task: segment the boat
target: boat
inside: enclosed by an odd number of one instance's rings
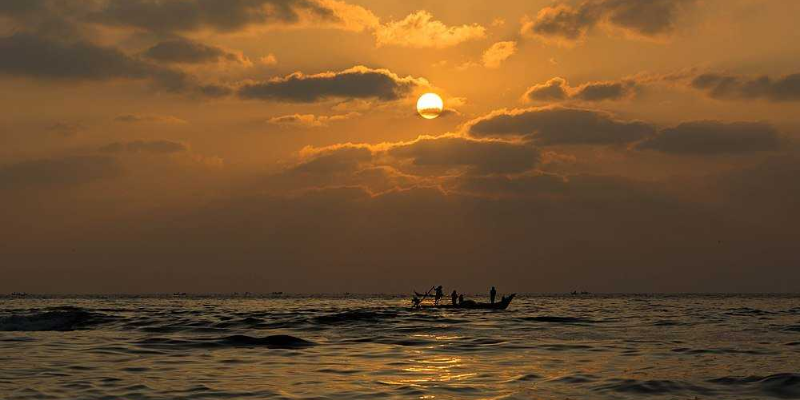
[[[506,310],[515,296],[515,293],[507,296],[503,296],[500,302],[491,303],[481,302],[477,302],[470,300],[466,300],[458,304],[443,304],[435,305],[427,304],[422,304],[417,307],[425,309],[429,308],[446,309],[477,309],[500,310]]]

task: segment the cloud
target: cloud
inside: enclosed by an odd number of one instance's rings
[[[114,119],[115,122],[127,123],[151,123],[174,124],[187,124],[187,121],[173,116],[150,115],[146,114],[145,115],[133,114],[124,114],[116,117]]]
[[[540,151],[530,143],[510,142],[497,140],[475,139],[461,136],[449,135],[435,137],[421,137],[411,142],[393,145],[388,151],[389,156],[411,159],[414,165],[451,168],[456,167],[469,167],[480,173],[515,173],[529,170],[540,162]]]
[[[251,62],[242,55],[231,52],[218,47],[208,45],[195,41],[181,38],[162,41],[144,52],[143,56],[152,60],[164,63],[173,63],[196,64],[211,63],[224,61],[244,64],[248,64]]]
[[[637,141],[655,133],[655,129],[652,125],[639,121],[628,121],[617,119],[610,113],[594,110],[554,106],[516,110],[501,110],[468,122],[465,127],[469,135],[477,137],[530,137],[539,145],[592,144],[599,145],[617,145]]]
[[[513,55],[516,51],[516,41],[505,41],[503,42],[497,42],[484,52],[482,56],[482,63],[487,68],[500,68],[501,63]]]
[[[278,61],[275,55],[271,53],[266,56],[264,56],[258,59],[258,61],[261,65],[270,66],[277,65]]]
[[[767,76],[751,77],[717,73],[705,73],[697,76],[691,81],[690,86],[703,92],[711,98],[726,100],[752,100],[761,99],[774,102],[785,102],[800,101],[800,74],[793,74],[775,78]]]
[[[331,11],[333,17],[331,22],[331,18],[326,19],[327,25],[335,28],[358,32],[368,29],[373,29],[379,26],[379,18],[369,10],[361,6],[350,4],[344,1],[332,0],[318,0],[319,5]]]
[[[362,66],[357,66],[352,68],[338,72],[327,72],[311,75],[307,75],[297,72],[282,78],[275,78],[267,81],[244,84],[237,92],[240,97],[246,99],[254,99],[304,103],[310,103],[333,99],[368,99],[372,98],[387,101],[397,100],[410,94],[415,88],[428,85],[424,79],[409,77],[402,78],[396,74],[386,69],[372,69]]]
[[[776,151],[782,147],[783,140],[776,128],[769,124],[761,122],[742,122],[726,123],[718,121],[697,121],[679,124],[675,127],[662,130],[658,135],[647,139],[637,145],[637,149],[652,150],[674,154],[707,155],[732,154],[744,154],[765,151]]]
[[[591,29],[601,25],[611,29],[621,30],[631,36],[650,38],[656,38],[669,34],[674,31],[677,20],[684,9],[690,5],[694,4],[697,0],[585,0],[575,6],[562,3],[540,9],[535,19],[524,19],[521,34],[540,38],[544,40],[567,45],[572,45],[583,40]]]
[[[126,54],[116,48],[100,46],[84,41],[61,41],[28,33],[17,33],[10,36],[0,38],[0,53],[4,54],[0,59],[0,74],[19,77],[68,81],[102,81],[116,79],[141,80],[146,79],[151,81],[160,88],[173,92],[200,92],[199,83],[191,76],[181,71],[152,64]]]
[[[137,140],[128,142],[113,142],[98,149],[102,152],[111,153],[135,153],[158,154],[167,154],[178,153],[188,151],[188,146],[180,142],[165,140]]]
[[[229,1],[207,0],[184,0],[162,1],[140,0],[107,0],[103,7],[89,16],[92,21],[108,25],[122,26],[141,29],[162,34],[208,30],[220,32],[236,32],[252,26],[268,24],[298,24],[306,17],[335,22],[337,17],[332,10],[318,1],[306,0],[235,0]]]
[[[53,186],[72,186],[87,183],[98,180],[116,177],[121,175],[123,171],[122,167],[115,158],[104,156],[68,156],[68,157],[34,160],[21,162],[0,167],[0,190],[13,190],[38,187]]]
[[[406,174],[405,179],[414,176],[418,179],[446,176],[454,169],[465,169],[475,174],[519,173],[533,169],[541,160],[540,150],[528,142],[513,142],[494,139],[477,139],[454,134],[446,134],[439,136],[421,136],[411,141],[383,143],[374,145],[347,143],[318,148],[306,147],[300,153],[301,162],[291,170],[317,173],[350,172],[379,168],[390,168],[397,173]]]
[[[292,168],[291,172],[316,173],[326,173],[348,171],[355,171],[360,164],[370,162],[372,158],[373,153],[369,145],[357,145],[348,143],[320,148],[307,147],[301,151],[302,162],[296,166]]]
[[[16,76],[26,76],[40,78],[90,80],[100,80],[116,78],[141,79],[162,72],[154,67],[129,56],[114,48],[99,46],[84,42],[61,42],[26,33],[17,33],[13,35],[0,38],[0,52],[3,56],[0,60],[0,73]]]
[[[63,137],[74,137],[76,136],[87,128],[83,124],[79,123],[60,122],[56,122],[48,126],[47,129],[49,131],[57,134]]]
[[[486,34],[486,29],[478,24],[447,27],[442,21],[434,20],[432,15],[426,11],[422,10],[409,15],[401,21],[392,21],[386,24],[377,26],[374,33],[378,47],[390,45],[415,48],[444,48],[454,46],[466,41],[483,38]]]
[[[290,127],[313,128],[329,126],[327,125],[332,122],[344,121],[361,115],[360,113],[354,112],[344,114],[327,116],[323,115],[318,116],[311,114],[295,114],[273,117],[268,120],[270,124]]]
[[[564,78],[556,77],[543,84],[534,85],[527,90],[522,98],[527,101],[542,101],[546,102],[572,100],[591,102],[610,100],[614,101],[632,98],[636,93],[639,87],[639,83],[632,79],[617,81],[609,81],[589,82],[576,87],[570,87]]]

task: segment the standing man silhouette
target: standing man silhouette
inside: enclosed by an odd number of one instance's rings
[[[440,284],[437,288],[436,286],[435,295],[435,305],[437,305],[439,304],[439,300],[443,297],[443,288]]]
[[[453,290],[451,297],[452,305],[457,305],[457,303],[458,295],[456,290]]]
[[[493,285],[490,291],[490,301],[492,304],[495,303],[496,293],[497,293],[495,288]]]

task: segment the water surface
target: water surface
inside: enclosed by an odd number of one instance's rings
[[[408,299],[394,296],[213,296],[0,298],[0,399],[206,399],[233,398],[288,399],[416,398],[435,399],[536,399],[745,398],[783,399],[800,397],[800,297],[707,295],[667,296],[565,296],[519,295],[507,311],[410,309]]]

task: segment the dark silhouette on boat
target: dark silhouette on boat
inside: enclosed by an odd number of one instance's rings
[[[416,303],[415,308],[420,308],[425,309],[429,308],[446,309],[482,309],[503,310],[507,309],[509,305],[515,296],[515,294],[509,294],[511,295],[501,297],[501,301],[493,303],[487,302],[478,302],[471,300],[464,300],[456,304],[440,304],[436,305]]]

